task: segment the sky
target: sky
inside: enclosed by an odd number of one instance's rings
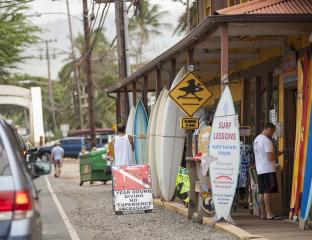
[[[47,77],[47,64],[44,57],[45,51],[44,40],[54,40],[49,44],[51,59],[51,75],[53,80],[56,80],[58,76],[58,72],[68,57],[67,52],[69,51],[70,43],[68,36],[69,34],[66,10],[66,0],[35,0],[30,4],[30,8],[27,13],[31,22],[36,25],[40,26],[44,31],[39,35],[42,40],[42,42],[32,47],[25,52],[25,55],[32,55],[37,59],[28,60],[26,63],[19,66],[18,73],[28,73],[32,75]],[[173,24],[172,29],[167,30],[163,29],[163,35],[158,37],[154,37],[148,47],[147,58],[152,58],[159,54],[171,46],[179,40],[181,36],[172,37],[172,32],[177,22],[178,17],[183,13],[184,9],[183,4],[175,2],[171,0],[149,0],[150,3],[159,4],[162,10],[168,11],[168,15],[161,21]],[[83,31],[83,26],[81,21],[82,15],[82,0],[69,0],[70,6],[70,12],[72,16],[72,23],[74,36]],[[104,26],[107,31],[107,36],[110,40],[115,37],[114,7],[112,3]],[[97,4],[94,9],[97,10]],[[52,13],[61,13],[59,14],[50,14]]]

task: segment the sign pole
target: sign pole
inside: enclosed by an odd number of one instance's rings
[[[198,202],[198,198],[196,194],[195,193],[196,170],[197,169],[191,166],[191,162],[187,161],[187,166],[189,174],[190,184],[190,189],[194,189],[194,191],[190,191],[189,202],[188,217],[189,221],[192,218],[193,214],[196,210],[196,203]],[[187,142],[186,151],[186,157],[191,159],[192,155],[192,130],[188,129],[186,131],[186,144]],[[191,68],[189,66],[193,64],[193,58],[194,50],[192,49],[188,49],[188,55],[187,64],[188,64],[187,68]]]

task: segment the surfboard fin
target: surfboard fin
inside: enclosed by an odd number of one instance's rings
[[[236,223],[230,215],[229,214],[226,220],[225,218],[225,220],[233,225],[236,225]]]

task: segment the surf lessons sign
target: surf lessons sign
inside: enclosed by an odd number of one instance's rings
[[[120,212],[143,211],[148,211],[153,209],[153,192],[151,188],[151,182],[150,178],[149,167],[146,163],[142,165],[124,166],[112,166],[113,179],[114,199],[115,212]]]
[[[238,118],[235,112],[233,101],[229,87],[227,86],[224,90],[219,101],[216,112],[214,116],[210,138],[209,154],[217,158],[217,160],[210,163],[210,175],[212,187],[213,200],[215,205],[216,214],[215,221],[222,219],[222,218],[229,222],[233,223],[230,212],[236,190],[240,161],[240,142]]]

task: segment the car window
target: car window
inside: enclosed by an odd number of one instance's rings
[[[79,139],[71,139],[69,140],[65,140],[61,141],[61,145],[77,145],[81,144],[81,140]]]
[[[0,137],[0,176],[6,176],[11,175],[11,172],[8,157],[4,147],[2,139]]]

